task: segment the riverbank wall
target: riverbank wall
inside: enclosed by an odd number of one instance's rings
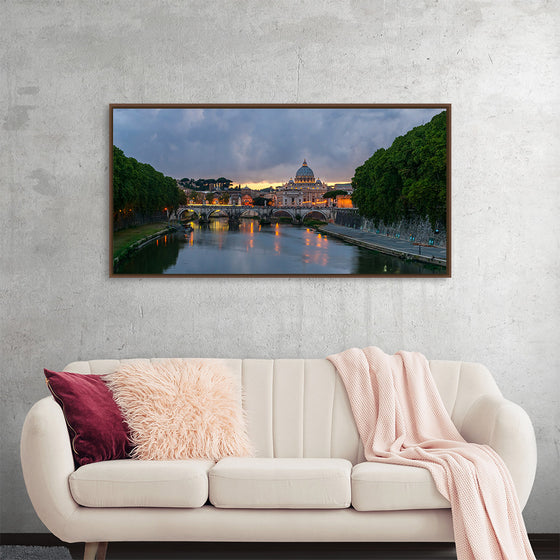
[[[389,226],[381,222],[376,225],[373,221],[360,216],[356,213],[344,213],[338,212],[334,224],[379,234],[389,237],[407,240],[421,245],[447,248],[447,234],[445,226],[433,228],[430,222],[426,219],[417,218],[407,219],[403,219],[396,223]]]
[[[344,226],[341,227],[334,224],[328,224],[317,228],[317,230],[322,233],[339,239],[348,243],[395,257],[446,267],[447,265],[446,251],[444,248],[431,246],[424,248],[423,254],[421,247],[417,253],[416,245],[412,245],[408,241],[394,240],[389,241],[388,238],[381,233],[360,231]]]
[[[156,239],[177,231],[176,227],[170,226],[163,230],[145,237],[132,243],[120,256],[113,258],[113,272],[118,272],[119,266],[131,256],[135,252]]]

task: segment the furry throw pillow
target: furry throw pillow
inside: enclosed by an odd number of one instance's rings
[[[164,460],[202,458],[217,460],[229,456],[248,456],[252,454],[241,403],[240,386],[223,361],[215,360],[168,359],[159,361],[138,360],[123,364],[115,373],[108,374],[104,378],[129,427],[131,441],[134,447],[130,456],[137,459]]]

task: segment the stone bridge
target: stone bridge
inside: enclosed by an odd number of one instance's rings
[[[291,218],[293,223],[301,223],[307,216],[328,222],[333,222],[338,212],[356,212],[356,209],[340,209],[328,207],[317,207],[285,206],[281,207],[265,206],[211,205],[190,205],[178,207],[177,212],[170,216],[171,219],[181,219],[185,212],[191,212],[195,214],[201,222],[205,222],[209,220],[211,216],[228,216],[230,223],[238,223],[241,218],[257,215],[262,219],[269,219],[285,217]]]

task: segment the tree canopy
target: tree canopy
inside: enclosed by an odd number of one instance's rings
[[[257,196],[257,197],[253,199],[253,205],[256,206],[265,206],[269,205],[270,201],[266,198],[261,196]]]
[[[140,214],[148,214],[167,209],[172,210],[185,201],[185,194],[177,186],[176,180],[157,171],[148,164],[139,162],[133,158],[125,156],[124,152],[113,145],[113,211],[115,216],[120,212],[132,212]]]
[[[401,219],[416,216],[429,219],[433,228],[437,224],[446,222],[447,159],[446,154],[447,139],[446,112],[444,111],[425,124],[414,128],[402,136],[396,138],[388,149],[379,149],[355,171],[352,183],[354,189],[352,197],[354,205],[358,207],[360,214],[378,223],[382,221],[387,225],[392,225]]]
[[[196,179],[183,178],[178,181],[183,187],[188,188],[192,190],[200,190],[204,191],[208,190],[217,186],[220,189],[229,189],[233,181],[224,177],[219,177],[218,179],[210,178],[206,179],[202,178]]]
[[[324,194],[323,193],[323,198],[327,199],[330,198],[335,198],[340,195],[346,195],[349,193],[345,190],[338,189],[330,191],[329,191]]]

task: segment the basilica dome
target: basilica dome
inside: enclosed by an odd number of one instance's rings
[[[306,160],[304,159],[302,166],[297,170],[295,178],[296,182],[314,183],[315,181],[313,170],[308,166]]]
[[[328,185],[320,180],[315,178],[313,170],[309,167],[306,160],[304,159],[301,167],[298,169],[294,178],[287,181],[282,186],[276,187],[275,200],[275,206],[299,207],[328,206],[328,201],[322,196],[328,191]]]

